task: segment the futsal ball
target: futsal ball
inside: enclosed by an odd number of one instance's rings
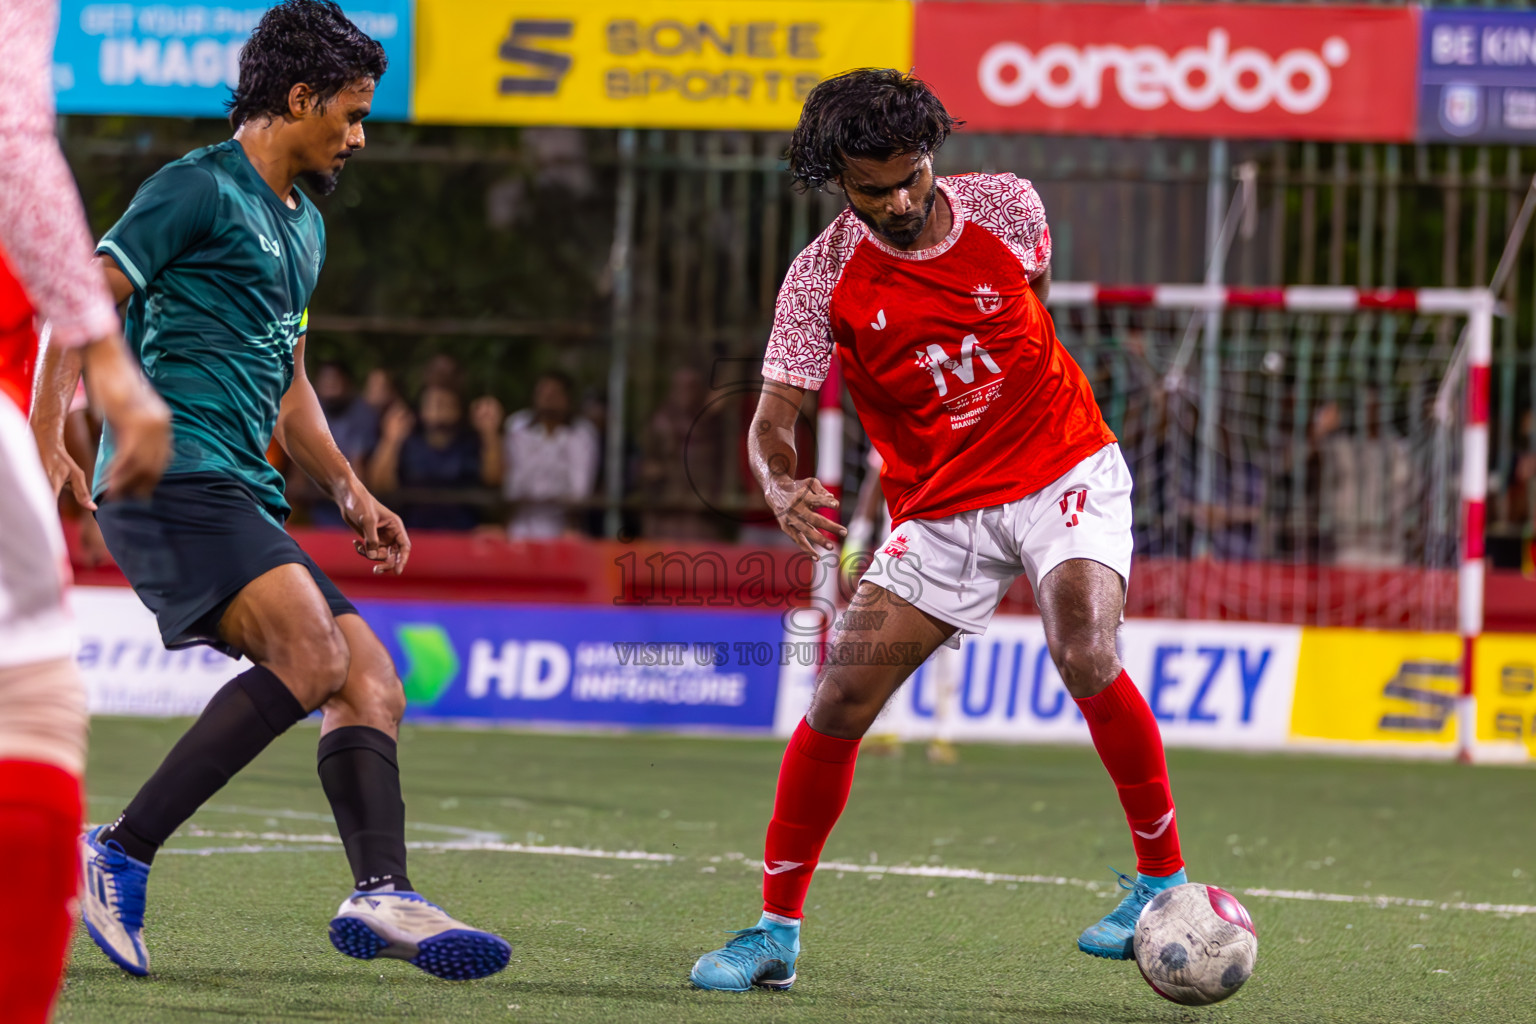
[[[1235,992],[1252,975],[1257,951],[1256,932],[1248,912],[1231,894],[1217,887],[1189,882],[1157,894],[1140,913],[1134,935],[1134,952],[1142,975],[1153,990],[1166,999],[1184,1005],[1205,1005],[1224,1000]]]

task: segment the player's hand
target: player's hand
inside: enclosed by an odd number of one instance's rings
[[[106,491],[112,497],[147,497],[158,483],[171,454],[170,412],[161,399],[145,386],[140,400],[114,412],[103,409],[104,418],[112,425],[116,442],[115,452],[108,469]]]
[[[824,552],[836,552],[841,539],[847,535],[846,528],[815,511],[819,508],[839,508],[839,501],[814,477],[797,480],[784,476],[772,478],[764,494],[782,529],[803,552],[817,559]],[[829,531],[836,539],[827,536],[822,531]]]
[[[470,423],[483,439],[490,440],[499,436],[502,424],[505,419],[505,413],[502,404],[493,396],[482,396],[473,402],[470,409]]]
[[[61,433],[34,423],[34,438],[43,467],[53,494],[57,497],[67,481],[74,498],[84,509],[93,510],[97,507],[91,498],[89,482],[83,470],[70,455]]]
[[[146,497],[157,484],[171,455],[171,417],[169,409],[132,362],[120,337],[115,335],[92,342],[85,350],[84,363],[87,391],[112,429],[115,437],[115,452],[107,473],[106,492],[113,497]],[[70,473],[71,485],[78,497],[84,484],[84,474],[75,467],[80,482]],[[82,505],[92,509],[87,491]]]
[[[403,522],[398,515],[381,504],[354,476],[342,489],[337,499],[338,506],[344,519],[359,537],[353,544],[357,553],[376,563],[373,568],[374,574],[390,574],[398,576],[403,573],[410,554],[411,544]]]

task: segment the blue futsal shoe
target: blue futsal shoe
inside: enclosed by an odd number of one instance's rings
[[[99,826],[81,836],[78,846],[84,882],[81,904],[83,922],[90,937],[112,962],[135,977],[148,975],[149,960],[142,936],[149,865],[130,857],[116,841],[98,842],[98,836],[106,826]]]
[[[756,926],[732,933],[736,936],[720,949],[707,953],[696,962],[690,974],[691,983],[702,989],[722,991],[745,992],[754,986],[774,990],[788,990],[796,980],[795,963],[800,951],[799,927],[771,921],[765,916]]]
[[[1136,880],[1116,871],[1119,887],[1130,890],[1113,912],[1083,931],[1078,940],[1078,949],[1090,955],[1113,960],[1128,960],[1134,957],[1134,932],[1141,911],[1160,891],[1187,883],[1186,871],[1180,870],[1169,876],[1138,875]]]
[[[445,911],[415,892],[355,892],[343,901],[328,928],[332,944],[339,951],[354,958],[370,960],[380,956],[403,960],[439,978],[450,980],[471,980],[497,973],[508,965],[512,946],[499,936],[473,928],[450,917]]]

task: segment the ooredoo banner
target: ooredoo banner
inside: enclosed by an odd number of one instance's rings
[[[1219,4],[1214,5],[960,2],[918,4],[913,55],[917,72],[934,86],[950,111],[974,130],[1054,132],[1071,134],[1297,138],[1398,141],[1411,139],[1414,131],[1418,9],[1412,8]]]

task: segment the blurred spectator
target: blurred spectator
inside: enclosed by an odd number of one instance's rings
[[[502,417],[501,405],[492,397],[482,397],[473,404],[470,417],[472,429],[464,424],[462,402],[454,389],[430,384],[420,393],[419,419],[403,404],[395,404],[383,415],[379,442],[368,464],[368,486],[382,496],[401,490],[437,493],[408,495],[397,509],[409,529],[471,530],[481,522],[480,506],[470,501],[453,501],[453,492],[475,492],[501,483],[501,452],[498,433]]]
[[[1410,467],[1408,445],[1386,422],[1377,391],[1367,388],[1362,397],[1363,423],[1354,435],[1343,429],[1343,417],[1336,403],[1330,402],[1318,411],[1322,421],[1316,432],[1316,443],[1321,461],[1321,487],[1324,528],[1332,540],[1336,564],[1372,567],[1402,566],[1406,559],[1406,516]]]
[[[584,501],[593,496],[602,444],[597,430],[590,422],[573,416],[572,382],[561,372],[545,372],[535,382],[531,406],[507,417],[504,444],[503,494],[513,507],[508,523],[508,535],[514,539],[545,539],[563,536],[572,531],[576,518],[570,505]]]
[[[313,385],[333,438],[341,452],[355,468],[362,467],[377,443],[382,410],[358,395],[351,371],[340,362],[328,361],[319,365],[313,380]]]
[[[430,357],[423,371],[423,388],[438,387],[447,389],[458,395],[463,395],[465,386],[464,373],[462,366],[456,358],[446,353],[437,353]]]
[[[390,371],[381,367],[370,370],[365,379],[361,398],[375,411],[376,416],[380,418],[389,407],[402,400],[393,376]]]
[[[1218,428],[1215,449],[1211,454],[1211,473],[1209,501],[1200,501],[1199,494],[1202,452],[1197,442],[1192,446],[1181,476],[1182,504],[1195,537],[1205,536],[1209,556],[1216,559],[1242,561],[1257,559],[1260,554],[1259,522],[1264,510],[1264,488],[1263,473],[1250,454],[1244,438],[1224,423]],[[1191,438],[1199,438],[1197,416]],[[1192,557],[1199,553],[1192,544],[1188,550]]]
[[[690,366],[673,371],[668,393],[652,417],[637,482],[649,506],[642,515],[642,532],[646,537],[717,541],[721,535],[721,517],[709,510],[721,501],[725,443],[723,426],[718,407],[706,406],[707,394],[703,374]]]
[[[365,474],[367,461],[377,442],[381,410],[357,394],[351,371],[340,362],[326,361],[318,366],[312,378],[312,383],[333,438],[342,454],[360,475]],[[345,525],[339,510],[302,469],[292,464],[287,473],[286,490],[290,502],[296,509],[307,508],[309,521],[316,526],[341,527]]]

